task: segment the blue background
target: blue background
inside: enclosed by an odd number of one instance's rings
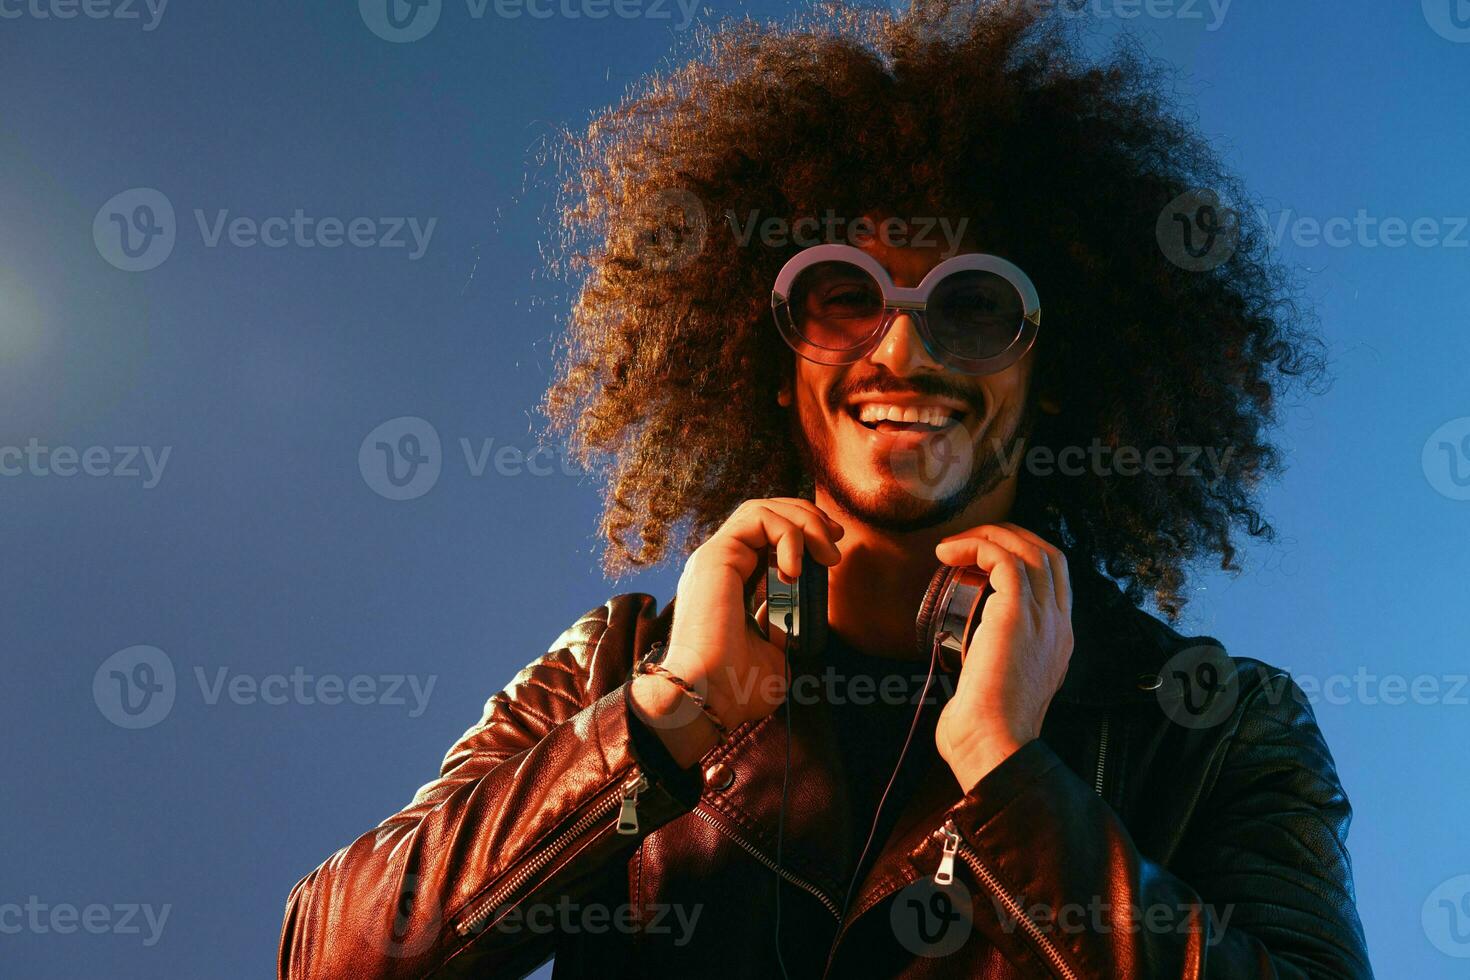
[[[161,942],[145,948],[139,935],[0,934],[0,977],[260,977],[272,974],[285,894],[301,874],[408,801],[492,694],[579,614],[618,590],[671,595],[677,567],[612,584],[597,571],[597,485],[568,475],[472,476],[459,441],[534,449],[532,409],[544,388],[568,289],[543,270],[553,173],[540,162],[559,125],[578,126],[681,44],[678,19],[470,18],[462,0],[446,0],[438,28],[416,43],[390,44],[371,33],[353,2],[220,4],[173,0],[153,32],[135,20],[0,18],[0,445],[173,447],[162,480],[35,474],[0,477],[5,833],[0,836],[0,902],[171,904]],[[1243,577],[1200,576],[1186,626],[1305,675],[1463,676],[1470,503],[1447,496],[1449,458],[1425,471],[1420,454],[1441,424],[1470,415],[1469,233],[1455,247],[1281,246],[1301,269],[1334,355],[1335,387],[1287,409],[1283,434],[1292,468],[1265,496],[1281,542],[1250,549]],[[1470,214],[1465,114],[1470,48],[1430,28],[1437,3],[1236,3],[1215,30],[1203,2],[1168,17],[1097,16],[1099,38],[1125,28],[1184,71],[1180,90],[1254,192],[1296,216],[1446,218]],[[1463,762],[1470,708],[1460,703],[1392,704],[1355,694],[1315,706],[1357,811],[1351,837],[1361,910],[1380,976],[1464,977],[1470,964],[1436,948],[1420,917],[1431,890],[1470,869]],[[206,248],[192,211],[237,214],[438,218],[427,254],[411,262],[403,249]],[[207,703],[193,672],[413,675],[437,678],[426,712],[410,718],[410,706]],[[110,654],[139,643],[165,650],[178,672],[177,703],[161,724],[132,732],[108,722],[92,693],[93,674]],[[431,492],[403,502],[376,494],[358,467],[358,447],[374,426],[401,415],[428,419],[443,441],[443,471]],[[102,260],[92,218],[115,193],[156,187],[178,211],[178,242],[153,271],[125,273]],[[782,12],[761,3],[705,9],[700,18]]]

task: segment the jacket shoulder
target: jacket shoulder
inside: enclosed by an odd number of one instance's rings
[[[1192,686],[1198,693],[1220,685],[1228,687],[1227,701],[1245,706],[1264,692],[1278,702],[1284,698],[1296,702],[1304,700],[1287,670],[1258,658],[1235,655],[1222,639],[1210,634],[1186,632],[1134,604],[1115,584],[1095,575],[1083,585],[1074,613],[1076,679],[1069,676],[1063,690],[1072,698],[1085,701],[1091,696],[1153,699],[1154,692],[1162,696],[1175,687]]]
[[[1266,688],[1278,693],[1301,695],[1290,670],[1257,657],[1236,654],[1216,636],[1205,634],[1192,635],[1180,632],[1162,620],[1140,609],[1134,608],[1131,612],[1138,630],[1149,638],[1151,653],[1164,671],[1170,668],[1185,669],[1194,664],[1212,664],[1218,674],[1227,670],[1232,675],[1242,701]]]
[[[525,668],[524,672],[534,672],[543,667],[573,671],[583,679],[585,688],[597,693],[605,692],[625,680],[638,656],[653,643],[667,635],[672,616],[672,602],[660,612],[657,599],[648,593],[630,592],[615,595],[585,612],[556,636],[541,659]]]
[[[553,728],[627,682],[638,655],[658,638],[658,630],[667,630],[666,615],[662,619],[653,596],[641,592],[615,595],[602,604],[586,611],[557,635],[544,653],[517,671],[510,681],[486,701],[479,721],[468,729],[446,756],[441,771],[449,773],[487,743],[532,745]]]
[[[1137,629],[1148,636],[1148,656],[1155,665],[1146,669],[1159,676],[1159,683],[1172,699],[1182,698],[1191,687],[1200,698],[1213,691],[1218,700],[1203,717],[1213,718],[1223,713],[1219,721],[1234,720],[1228,729],[1240,737],[1259,736],[1269,730],[1294,731],[1309,742],[1318,739],[1312,701],[1290,669],[1258,657],[1236,654],[1215,636],[1184,634],[1144,610],[1132,609]]]

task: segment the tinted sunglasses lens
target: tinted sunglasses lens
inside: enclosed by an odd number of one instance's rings
[[[883,320],[884,306],[882,288],[870,274],[854,264],[840,261],[814,263],[801,272],[792,283],[789,301],[790,316],[797,331],[808,343],[831,350],[842,350],[856,347],[873,334]]]
[[[970,270],[951,274],[939,282],[929,297],[927,312],[929,328],[936,341],[952,354],[969,359],[991,358],[1009,348],[1021,331],[1025,311],[1021,295],[1009,281],[993,272]]]

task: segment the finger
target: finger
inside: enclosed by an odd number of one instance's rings
[[[762,522],[767,538],[774,542],[777,565],[785,581],[789,583],[794,582],[800,574],[805,548],[805,537],[798,525],[773,512],[769,512]]]
[[[1046,552],[1060,551],[1057,547],[1034,532],[1028,529],[1009,521],[1003,521],[991,526],[1005,529],[1030,542]]]
[[[1015,555],[1024,563],[1034,594],[1039,597],[1045,597],[1047,602],[1054,603],[1055,590],[1053,585],[1051,567],[1042,548],[1032,541],[998,525],[983,525],[959,536],[959,540],[980,539],[991,541]],[[956,539],[952,538],[941,543],[941,547]]]
[[[976,566],[986,573],[996,593],[1023,599],[1032,598],[1032,585],[1024,560],[996,542],[977,537],[964,540],[942,542],[936,549],[936,553],[944,564],[957,567]]]
[[[789,504],[781,501],[763,501],[765,509],[780,516],[801,528],[805,539],[805,546],[819,562],[828,565],[836,564],[841,558],[841,553],[835,542],[837,536],[831,529],[831,523],[819,511]]]
[[[1070,575],[1065,554],[1059,551],[1048,553],[1048,560],[1051,565],[1056,604],[1058,609],[1069,617],[1072,610],[1072,590],[1070,582]]]
[[[789,497],[765,498],[768,503],[779,504],[798,508],[819,518],[830,530],[832,540],[840,540],[845,533],[845,528],[839,523],[828,515],[812,501],[803,498]]]
[[[732,541],[754,554],[766,550],[785,580],[792,581],[799,575],[803,543],[803,535],[799,526],[774,510],[763,506],[749,508],[731,520],[724,529]]]
[[[1052,572],[1052,581],[1055,589],[1056,603],[1060,610],[1070,615],[1073,601],[1069,567],[1066,555],[1061,549],[1029,530],[1009,522],[1002,522],[1001,526],[1005,527],[1037,544],[1045,553]]]
[[[1037,569],[1044,569],[1047,574],[1047,590],[1045,594],[1057,608],[1061,608],[1061,600],[1058,594],[1056,557],[1060,554],[1050,541],[1020,525],[1004,520],[996,525],[991,525],[997,539],[1006,547],[1025,548],[1026,561]],[[1045,595],[1038,591],[1038,595]]]
[[[1046,550],[1036,542],[1001,525],[989,525],[979,529],[979,533],[1020,557],[1025,563],[1035,596],[1051,604],[1055,604],[1055,585],[1052,579],[1052,571]]]

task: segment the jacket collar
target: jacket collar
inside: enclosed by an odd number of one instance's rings
[[[1115,583],[1089,567],[1072,566],[1074,646],[1066,676],[1054,699],[1062,703],[1102,706],[1155,699],[1159,675],[1168,659],[1188,642],[1161,621],[1136,607]]]

